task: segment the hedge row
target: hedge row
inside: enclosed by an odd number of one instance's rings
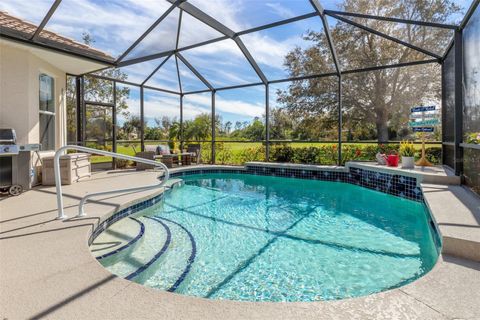
[[[270,150],[270,161],[277,162],[283,162],[307,164],[328,165],[336,164],[338,159],[338,147],[335,145],[328,145],[320,147],[313,147],[293,148],[288,145],[281,145],[279,146],[273,146]],[[386,154],[398,153],[399,145],[350,145],[342,146],[342,165],[349,161],[376,161],[375,157],[378,152]],[[427,159],[434,164],[439,164],[441,160],[442,151],[440,147],[430,147],[426,149]],[[420,150],[416,155],[417,160],[421,155]]]

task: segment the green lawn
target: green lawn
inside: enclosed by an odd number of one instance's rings
[[[223,143],[228,153],[226,162],[229,162],[235,164],[241,164],[243,160],[248,160],[248,155],[246,155],[246,149],[254,148],[257,149],[263,146],[261,142],[246,143],[238,142],[231,142],[224,141]],[[135,156],[135,151],[140,152],[140,143],[135,143],[135,150],[131,144],[121,143],[117,143],[117,152],[126,155]],[[315,143],[304,142],[300,143],[285,143],[294,148],[313,147],[321,147],[336,144],[330,143]],[[111,157],[97,156],[92,156],[92,163],[109,162],[113,161]],[[359,147],[374,146],[378,143],[371,143],[364,143],[360,144],[354,143],[343,143],[344,146],[361,146]],[[205,143],[203,155],[204,160],[209,160],[210,148],[210,143]],[[426,147],[441,147],[441,144],[429,143]],[[415,144],[416,150],[421,150],[421,144]],[[148,142],[145,144],[154,145],[158,145],[158,142]],[[222,157],[222,153],[217,151],[218,156]]]

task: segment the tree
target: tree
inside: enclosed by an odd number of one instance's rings
[[[128,120],[123,123],[122,128],[124,134],[126,139],[129,140],[131,135],[134,133],[138,133],[140,130],[142,126],[141,120],[139,116],[137,115],[130,115]]]
[[[243,129],[243,137],[249,140],[254,141],[260,141],[264,139],[265,137],[265,127],[262,121],[257,117],[250,124]]]
[[[363,133],[370,123],[375,125],[376,137],[381,142],[389,140],[389,132],[398,132],[401,124],[407,121],[409,106],[439,100],[441,89],[440,69],[437,65],[429,64],[416,67],[398,68],[347,75],[342,78],[343,90],[343,109],[344,127],[353,137],[357,128]],[[331,27],[334,44],[343,70],[353,69],[422,60],[428,58],[422,53],[380,37],[348,24],[340,22]],[[278,100],[289,114],[301,121],[316,117],[323,118],[322,129],[333,129],[338,119],[337,77],[319,78],[293,82],[287,90],[280,92]],[[340,6],[343,11],[364,13],[385,16],[391,16],[420,21],[446,22],[451,15],[460,10],[451,0],[344,0]],[[305,35],[304,39],[313,45],[305,49],[296,48],[285,57],[285,66],[292,77],[313,74],[332,72],[332,60],[325,34],[311,31]],[[409,24],[403,24],[358,18],[350,19],[374,29],[432,51],[439,47],[444,48],[452,34],[444,30]],[[312,125],[319,126],[318,122],[312,121]]]
[[[294,126],[294,120],[290,116],[284,109],[280,108],[275,108],[270,111],[270,139],[286,139],[291,138],[291,134],[293,130]]]
[[[227,121],[224,126],[224,130],[227,135],[230,134],[231,129],[232,127],[232,123],[231,121]]]
[[[242,122],[238,121],[235,122],[234,130],[237,131],[241,129],[242,127]]]

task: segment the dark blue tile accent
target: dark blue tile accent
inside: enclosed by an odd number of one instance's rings
[[[314,170],[290,168],[277,168],[258,166],[247,166],[247,173],[257,175],[262,175],[277,176],[291,178],[309,179],[327,181],[341,182],[348,183],[364,187],[381,192],[420,202],[423,201],[423,196],[418,187],[416,178],[379,172],[357,168],[350,167],[349,172],[345,172]]]
[[[162,199],[165,193],[162,193],[150,199],[145,200],[139,203],[133,205],[127,208],[121,210],[115,213],[111,216],[99,224],[96,228],[92,233],[89,239],[88,244],[90,245],[95,239],[101,233],[114,223],[124,218],[142,210],[149,207],[158,202]]]
[[[191,242],[191,246],[192,248],[191,253],[187,261],[187,264],[184,270],[180,276],[175,282],[167,291],[172,292],[174,292],[180,285],[188,274],[195,259],[196,255],[196,243],[194,238],[192,234],[182,225],[172,220],[158,216],[154,216],[156,217],[149,218],[160,222],[162,222],[160,220],[168,221],[169,222],[178,226],[184,230],[187,234]]]
[[[153,258],[133,272],[125,277],[125,279],[130,280],[134,278],[143,272],[162,256],[168,248],[171,242],[171,232],[169,228],[166,224],[161,221],[145,216],[145,218],[148,218],[155,221],[159,223],[163,226],[165,230],[167,235],[166,240],[163,246],[160,251],[155,254]]]
[[[137,222],[140,226],[140,230],[136,237],[134,238],[126,244],[119,248],[113,251],[107,253],[100,256],[96,257],[97,260],[100,260],[118,253],[128,248],[134,244],[143,236],[145,231],[145,227],[143,223],[140,221],[132,217],[129,218]]]

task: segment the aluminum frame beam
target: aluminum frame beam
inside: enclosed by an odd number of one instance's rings
[[[358,23],[349,19],[343,17],[335,14],[327,14],[336,19],[351,25],[378,36],[382,37],[386,39],[397,43],[404,46],[440,60],[443,58],[436,54],[424,49],[404,41],[388,35],[376,30]]]
[[[105,80],[111,81],[115,81],[115,82],[127,85],[139,87],[143,86],[145,88],[157,91],[159,91],[171,94],[180,95],[180,93],[171,90],[163,89],[145,85],[140,85],[142,84],[127,81],[123,80],[120,80],[100,75],[92,74],[87,74],[84,76],[92,77]]]
[[[194,73],[197,78],[208,88],[209,88],[209,91],[214,90],[214,87],[189,63],[187,59],[183,57],[180,53],[176,53],[176,57],[182,61],[192,73]]]
[[[178,81],[179,89],[181,96],[183,95],[183,88],[180,74],[179,67],[178,58],[176,54],[175,56],[175,61],[177,77]],[[178,48],[180,34],[180,30],[181,28],[183,11],[181,9],[179,13],[179,18],[177,28],[176,40],[175,47],[176,51]]]
[[[159,69],[169,60],[172,55],[170,55],[165,59],[154,69],[152,73],[150,73],[147,77],[140,85],[143,86]]]
[[[188,13],[205,24],[226,36],[235,41],[235,42],[245,57],[264,84],[266,84],[268,80],[250,53],[236,33],[232,30],[204,12],[188,2],[182,2],[176,5],[176,6]],[[177,3],[173,0],[167,0],[171,3]]]
[[[312,5],[318,14],[321,19],[324,29],[328,44],[330,49],[337,73],[339,77],[341,73],[341,70],[337,54],[335,49],[330,31],[330,28],[327,20],[325,16],[325,12],[323,7],[318,0],[310,0],[311,5]]]
[[[175,54],[175,59],[176,71],[178,83],[179,87],[180,95],[183,95],[182,84],[181,78],[180,75],[178,60],[177,56]]]
[[[55,0],[54,2],[47,13],[44,17],[34,33],[30,39],[33,41],[35,41],[38,37],[56,10],[60,4],[62,0]]]
[[[476,9],[480,4],[480,0],[475,0],[471,5],[466,14],[459,27],[459,30],[463,30],[469,21]],[[442,58],[442,61],[444,61],[449,52],[452,48],[454,44],[454,37],[453,36]]]
[[[474,0],[474,1],[469,8],[465,16],[460,25],[460,30],[462,30],[465,28],[471,17],[474,13],[477,8],[480,4],[480,0]]]
[[[365,68],[345,70],[340,73],[343,75],[388,69],[435,63],[439,63],[438,59],[425,60],[408,62],[386,65],[369,67]],[[338,76],[337,72],[329,72],[331,73],[316,74],[272,80],[268,81],[268,84],[282,83],[285,82],[298,81],[325,77]],[[263,84],[261,81],[256,83],[251,83],[231,86],[212,88],[217,91],[244,88],[244,87],[259,86]],[[122,80],[119,80],[99,75],[89,74],[88,76],[99,78],[101,79],[115,81],[129,85],[136,86],[142,86],[142,84],[135,83]],[[181,93],[169,90],[143,85],[145,88],[172,94],[180,95]],[[204,90],[200,90],[185,92],[181,94],[186,95],[205,93],[212,91],[211,89],[206,89]]]
[[[430,22],[414,20],[398,18],[381,16],[365,14],[348,12],[342,11],[328,10],[324,10],[325,14],[329,15],[330,14],[335,14],[337,15],[353,17],[369,19],[385,21],[390,22],[394,22],[406,24],[410,24],[424,26],[428,27],[448,29],[453,30],[457,30],[460,26],[438,23]]]
[[[171,1],[172,5],[151,25],[130,47],[117,58],[116,63],[120,62],[148,35],[152,31],[156,28],[158,24],[164,20],[178,5],[187,0],[174,0],[176,1]]]
[[[140,131],[140,145],[142,153],[145,150],[144,128],[145,126],[144,107],[144,87],[142,86],[140,86],[140,120],[141,124]]]
[[[455,73],[454,77],[455,81],[455,86],[454,90],[455,94],[454,119],[454,167],[455,175],[460,176],[463,174],[463,150],[460,145],[463,141],[463,94],[464,96],[463,87],[463,35],[461,29],[455,32],[454,42],[455,41],[454,51],[455,57]]]
[[[164,57],[170,54],[174,54],[175,52],[179,52],[184,51],[202,46],[221,41],[229,39],[225,34],[224,36],[219,37],[183,47],[173,50],[165,51],[138,58],[126,60],[118,63],[119,65],[124,66]],[[239,36],[267,29],[272,28],[302,20],[308,19],[319,15],[315,12],[310,13],[295,17],[256,27],[244,30],[236,33]]]

